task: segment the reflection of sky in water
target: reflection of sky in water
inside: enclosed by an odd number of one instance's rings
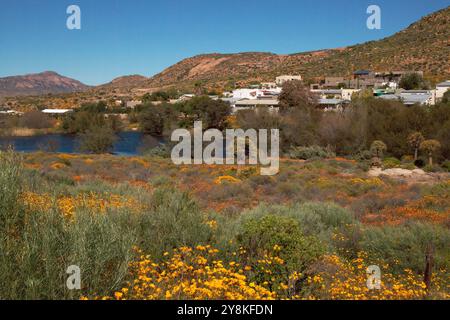
[[[78,153],[78,143],[76,135],[52,134],[50,135],[43,135],[27,137],[4,137],[0,138],[0,147],[4,148],[11,144],[16,151],[23,152],[46,151],[68,153]],[[122,132],[117,135],[118,138],[114,146],[113,153],[120,155],[135,155],[141,153],[145,150],[157,147],[159,145],[163,142],[162,138],[144,135],[139,132]]]

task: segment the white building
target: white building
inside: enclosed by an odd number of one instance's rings
[[[126,108],[134,109],[137,106],[142,104],[142,101],[138,100],[130,100],[132,101],[127,101],[126,104]]]
[[[321,99],[338,99],[347,101],[351,101],[353,94],[362,91],[359,89],[312,89],[311,91],[312,93],[316,93],[319,97]]]
[[[254,109],[258,107],[268,107],[271,111],[275,112],[279,111],[278,110],[279,101],[276,99],[245,99],[235,102],[232,111],[234,113],[238,112],[237,111],[249,109]]]
[[[438,101],[442,100],[443,97],[445,93],[449,90],[450,90],[450,80],[447,80],[447,81],[440,83],[436,85],[436,100]]]
[[[302,76],[298,75],[284,75],[276,77],[276,83],[278,86],[282,86],[284,83],[288,81],[299,80],[301,81],[302,80]]]
[[[395,100],[400,101],[404,104],[408,106],[417,104],[420,105],[435,105],[436,101],[436,90],[401,90],[394,94],[381,95],[380,98],[387,100]]]
[[[74,111],[72,110],[74,109],[45,109],[41,111],[42,113],[50,115],[61,115],[66,114]]]
[[[19,116],[23,115],[23,112],[21,112],[13,110],[7,110],[5,111],[0,111],[0,114],[15,116]]]
[[[242,99],[258,99],[276,96],[280,94],[281,92],[281,88],[277,87],[278,88],[268,89],[240,89],[234,90],[231,94],[231,98],[239,100]]]

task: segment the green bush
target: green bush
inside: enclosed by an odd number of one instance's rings
[[[139,230],[140,246],[142,249],[155,257],[162,257],[163,252],[182,246],[194,246],[208,243],[212,236],[212,231],[205,223],[205,216],[196,203],[187,193],[181,192],[167,187],[156,189],[152,197],[150,207],[147,212],[140,214],[139,223]]]
[[[247,212],[242,213],[241,218],[236,221],[234,226],[228,226],[231,232],[239,228],[238,226],[245,224],[248,219],[261,219],[269,214],[286,217],[295,220],[301,229],[302,233],[306,236],[314,237],[320,240],[321,243],[328,246],[331,251],[334,245],[332,238],[334,233],[338,231],[346,233],[352,229],[358,227],[358,223],[351,212],[333,203],[323,203],[307,202],[300,204],[300,203],[289,206],[273,206],[261,205]]]
[[[448,269],[450,266],[450,252],[448,245],[450,238],[450,234],[447,228],[430,224],[418,223],[411,223],[401,226],[369,227],[363,234],[361,242],[362,249],[368,253],[374,264],[381,263],[389,264],[395,270],[399,272],[407,268],[419,273],[423,273],[425,269],[425,256],[428,245],[432,245],[434,249],[435,269],[444,268]]]
[[[432,173],[442,172],[445,170],[438,165],[435,164],[431,165],[430,164],[426,165],[423,169],[424,171]]]
[[[265,282],[266,278],[276,276],[281,278],[289,274],[294,271],[303,272],[315,261],[321,256],[323,250],[319,242],[314,238],[303,235],[299,223],[295,219],[284,216],[270,214],[259,218],[252,218],[247,220],[237,236],[238,243],[244,251],[241,258],[246,265],[251,265],[255,273],[255,280]],[[272,275],[258,269],[257,265],[257,261],[265,258],[267,254],[280,257],[285,262],[284,265],[269,265],[268,268],[277,268],[276,272]],[[276,246],[280,246],[280,251],[276,250]]]
[[[332,158],[336,156],[337,155],[333,152],[319,146],[304,147],[300,147],[298,146],[296,147],[292,147],[289,152],[288,154],[291,159],[300,159],[304,160],[317,159]]]
[[[389,158],[385,158],[383,161],[383,168],[388,169],[393,168],[397,168],[401,166],[401,161],[396,158],[391,157]]]
[[[449,172],[450,172],[450,161],[448,160],[447,160],[443,162],[441,166],[443,166],[441,167]]]

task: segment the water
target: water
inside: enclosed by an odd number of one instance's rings
[[[46,151],[62,153],[79,153],[78,147],[79,145],[77,136],[68,134],[48,134],[26,137],[0,137],[0,147],[11,145],[13,146],[15,151],[29,153],[39,151]],[[163,138],[146,135],[139,132],[122,132],[117,134],[118,138],[112,151],[115,154],[120,155],[131,156],[140,154],[145,150],[154,148],[164,143]]]

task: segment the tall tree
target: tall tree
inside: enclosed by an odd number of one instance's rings
[[[407,140],[409,145],[413,148],[414,152],[414,160],[417,160],[418,156],[418,152],[420,147],[422,143],[425,139],[421,133],[419,132],[414,132],[409,135]]]
[[[426,140],[422,142],[420,146],[420,150],[426,152],[429,158],[429,164],[430,166],[433,165],[433,154],[435,154],[441,147],[441,145],[439,141],[435,140]]]

